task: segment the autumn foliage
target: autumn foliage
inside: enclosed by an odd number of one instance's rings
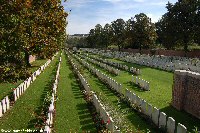
[[[0,0],[0,61],[0,81],[12,80],[14,79],[16,80],[23,77],[26,77],[27,69],[30,65],[28,61],[29,55],[33,54],[39,57],[47,58],[51,57],[54,53],[60,49],[65,39],[66,33],[65,29],[66,27],[66,18],[68,14],[64,12],[64,8],[61,5],[61,0]]]

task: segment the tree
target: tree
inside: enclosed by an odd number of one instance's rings
[[[136,48],[134,44],[135,37],[134,34],[134,25],[133,21],[134,23],[133,18],[132,18],[128,20],[127,19],[125,26],[125,41],[126,47],[132,48]]]
[[[22,75],[26,75],[24,73],[30,65],[28,60],[30,54],[41,55],[45,56],[48,58],[52,56],[63,44],[65,37],[66,31],[65,33],[66,21],[67,13],[64,12],[64,8],[61,5],[61,0],[42,0],[44,1],[38,0],[14,0],[16,1],[1,0],[0,3],[0,35],[1,40],[0,45],[0,52],[1,60],[0,69],[1,73],[0,80],[10,79],[14,77],[18,78]]]
[[[134,19],[135,19],[133,22],[133,30],[135,39],[134,42],[139,48],[141,52],[142,47],[143,48],[150,48],[154,46],[152,45],[154,45],[157,38],[156,29],[154,24],[152,23],[150,18],[145,15],[147,14],[141,13],[136,15],[135,15]]]
[[[87,41],[89,45],[89,47],[93,48],[94,47],[95,47],[96,38],[95,37],[95,30],[93,29],[91,29],[87,38]]]
[[[125,21],[122,19],[118,19],[114,21],[111,23],[113,33],[112,42],[114,42],[118,47],[119,52],[123,46],[124,48],[125,33]]]
[[[111,42],[112,32],[111,25],[109,25],[108,23],[106,24],[105,25],[102,32],[102,44],[105,46],[106,50],[108,46]]]
[[[103,29],[101,25],[99,24],[98,23],[95,27],[94,31],[95,33],[95,46],[98,47],[102,47],[103,46],[102,43],[103,43],[102,40],[102,35]]]
[[[167,42],[174,42],[173,45],[174,46],[178,44],[180,44],[184,46],[184,49],[186,53],[188,50],[188,45],[193,42],[194,42],[195,38],[198,38],[199,36],[198,30],[200,26],[199,23],[199,10],[200,2],[197,0],[180,0],[174,4],[168,3],[166,8],[167,8],[168,11],[167,12],[163,17],[161,21],[162,35],[164,39],[163,38],[163,43],[167,44],[166,41],[169,40],[171,40]]]
[[[163,15],[161,19],[155,24],[156,26],[156,31],[158,36],[157,41],[158,43],[162,44],[165,48],[170,49],[174,48],[176,45],[176,32],[174,31],[174,27],[168,26],[173,24],[172,23],[172,22],[167,19],[170,19],[172,16],[168,14],[164,14],[166,15]],[[167,15],[169,16],[166,16]]]

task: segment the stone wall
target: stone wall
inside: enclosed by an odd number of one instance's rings
[[[172,96],[172,106],[179,110],[183,110],[193,115],[200,119],[200,81],[200,73],[190,72],[192,71],[180,70],[176,70],[174,74],[174,80]]]

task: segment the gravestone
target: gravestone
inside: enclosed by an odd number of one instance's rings
[[[132,104],[136,104],[136,94],[134,93],[132,93],[132,99],[131,100]]]
[[[107,127],[110,132],[114,132],[114,122],[110,116],[108,126]]]
[[[175,131],[175,120],[171,117],[169,117],[167,123],[167,133],[174,133]]]
[[[16,88],[13,92],[14,96],[14,101],[18,100],[17,99],[17,91]]]
[[[186,133],[187,132],[187,128],[183,125],[179,123],[178,124],[177,129],[177,133]]]
[[[146,115],[147,115],[146,102],[145,100],[142,100],[141,105],[141,112]]]
[[[159,128],[164,128],[165,130],[166,127],[167,117],[165,113],[164,112],[160,112],[159,123]]]
[[[51,133],[51,130],[49,126],[45,126],[44,133]]]
[[[10,102],[8,96],[6,96],[5,100],[6,98],[6,105],[7,111],[10,107]]]
[[[0,103],[0,117],[4,116],[3,115],[3,111],[1,101]]]
[[[158,126],[159,116],[159,112],[160,112],[155,106],[153,109],[152,115],[152,119],[154,123]]]
[[[3,113],[7,112],[6,111],[6,99],[5,98],[1,101],[3,109]]]
[[[148,103],[147,106],[148,111],[148,115],[151,119],[152,117],[152,113],[153,109],[152,105]]]

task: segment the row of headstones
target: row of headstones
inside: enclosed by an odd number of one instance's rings
[[[149,67],[159,68],[168,71],[173,71],[177,69],[189,70],[192,71],[196,72],[200,72],[200,68],[199,70],[200,65],[200,61],[198,62],[193,60],[199,60],[197,59],[189,59],[182,57],[176,57],[170,56],[172,57],[166,56],[155,56],[132,54],[125,52],[110,52],[98,51],[100,50],[96,51],[94,48],[94,51],[90,49],[89,52],[91,52],[97,54],[103,55],[107,57],[118,58],[121,60],[128,62],[134,63],[142,65],[151,66]],[[83,50],[85,51],[89,50],[87,49]]]
[[[107,57],[112,58],[110,57],[114,58],[114,57],[126,62],[139,64],[140,65],[144,65],[157,68],[163,69],[169,71],[170,71],[174,70],[174,66],[170,66],[165,64],[167,63],[163,62],[163,65],[157,62],[150,63],[153,61],[151,59],[150,61],[148,60],[145,61],[143,58],[139,60],[137,58],[133,57],[127,56],[127,54],[123,54],[122,52],[118,54],[120,54],[120,57],[117,53],[118,56],[114,56],[111,54],[106,54]],[[105,54],[101,53],[97,53],[101,55],[101,56]],[[134,73],[134,74],[138,72],[136,71],[131,72]],[[126,67],[122,68],[124,67],[121,68],[127,70],[127,69]]]
[[[142,65],[144,65],[156,68],[162,69],[168,71],[173,71],[178,69],[185,70],[190,70],[196,72],[200,72],[199,66],[200,68],[200,63],[196,65],[197,64],[192,63],[192,61],[189,61],[186,59],[181,58],[183,57],[179,57],[179,59],[173,59],[173,57],[161,56],[150,56],[146,55],[142,56],[141,55],[139,56],[133,55],[135,56],[128,56],[128,59],[127,56],[126,56],[119,58],[125,61]]]
[[[31,75],[32,76],[28,78],[23,82],[15,89],[13,91],[14,101],[16,101],[25,91],[36,78],[38,76],[39,76],[42,71],[44,71],[44,69],[48,66],[51,61],[52,60],[49,60],[37,70]],[[6,111],[10,109],[10,101],[11,101],[7,95],[2,101],[1,99],[0,106],[0,117],[4,116],[2,115],[6,113]],[[54,55],[52,58],[53,61],[54,57]],[[56,53],[55,57],[57,55]]]
[[[135,105],[136,106],[141,108],[141,110],[140,111],[151,119],[155,125],[156,125],[160,128],[164,129],[165,131],[165,128],[168,133],[175,133],[175,129],[176,131],[176,133],[185,133],[187,132],[187,128],[183,125],[179,123],[177,127],[176,126],[175,120],[171,117],[166,118],[168,117],[167,116],[164,112],[160,112],[160,110],[148,103],[144,100],[138,96],[134,93],[133,93],[127,89],[126,88],[125,95],[125,96],[130,103]]]
[[[103,59],[99,57],[98,58],[93,56],[91,56],[91,58],[99,61],[104,63],[118,68],[132,73],[136,75],[140,75],[141,74],[141,70],[133,67],[129,67],[126,65],[124,65],[120,63],[105,59]]]
[[[53,86],[53,91],[51,99],[51,102],[48,110],[47,119],[45,123],[45,126],[44,133],[51,133],[51,129],[53,125],[53,118],[55,111],[55,100],[57,89],[59,76],[60,74],[60,67],[62,59],[61,56],[62,56],[62,52],[61,55],[59,59],[59,63],[57,69],[55,79]]]
[[[114,125],[114,122],[112,118],[106,110],[102,103],[100,101],[97,96],[93,91],[92,93],[92,101],[96,109],[96,110],[100,115],[100,116],[105,124],[107,129],[113,133],[120,133],[120,131],[117,126]]]
[[[167,128],[167,132],[172,133],[176,132],[175,131],[175,120],[171,117],[168,118],[168,121],[166,121],[167,119],[167,117],[165,113],[159,111],[156,107],[151,107],[153,106],[149,104],[144,100],[140,98],[140,97],[133,93],[131,93],[127,88],[125,94],[125,95],[128,100],[133,104],[134,104],[139,107],[141,107],[141,112],[148,116],[155,124],[161,128]],[[177,133],[185,133],[187,132],[187,128],[183,125],[179,123],[178,124],[177,129]],[[103,73],[102,75],[104,75],[99,77],[107,81],[107,79],[102,77],[106,77]],[[111,78],[107,78],[111,81],[107,83],[112,83],[112,79]],[[97,73],[102,73],[97,70],[96,74]],[[89,67],[89,64],[87,63],[84,64],[88,64],[87,66]],[[97,75],[101,75],[101,74],[97,74]],[[95,70],[94,67],[93,70]]]
[[[96,94],[92,91],[89,90],[91,90],[87,81],[80,73],[78,69],[71,59],[70,60],[72,65],[75,70],[76,74],[77,73],[82,85],[83,85],[85,90],[88,94],[90,93],[92,94],[91,99],[92,97],[92,102],[96,109],[97,113],[101,114],[100,115],[100,116],[106,125],[106,128],[110,131],[114,133],[118,133],[121,131],[116,129],[119,127],[114,126],[114,122],[112,118],[109,114],[105,109],[105,108],[98,98]],[[79,59],[81,60],[80,57]],[[78,58],[77,56],[76,58]]]
[[[36,80],[37,76],[39,76],[40,75],[42,71],[44,71],[46,67],[50,64],[51,60],[49,60],[37,70],[31,75],[32,76],[28,78],[15,89],[14,90],[13,92],[14,96],[14,101],[16,101],[25,91],[30,85],[30,84]]]
[[[2,101],[1,99],[0,106],[0,117],[2,117],[5,112],[6,114],[7,109],[8,111],[10,107],[10,101],[7,95]]]
[[[120,94],[122,93],[122,84],[119,83],[105,74],[100,72],[99,70],[95,69],[95,72],[99,79],[100,79],[105,82],[106,80],[106,82],[109,86]]]
[[[150,83],[147,81],[141,78],[136,76],[135,79],[133,75],[132,74],[132,83],[136,84],[137,85],[143,90],[149,91],[150,89]]]
[[[50,59],[43,65],[31,75],[32,76],[28,78],[15,89],[14,89],[13,93],[14,97],[14,101],[16,101],[24,92],[30,85],[37,77],[38,76],[40,75],[51,62],[55,57],[58,53],[58,51],[51,59],[50,61]]]
[[[76,65],[69,56],[68,56],[70,59],[70,61],[75,71],[78,76],[78,77],[81,82],[81,83],[83,86],[87,94],[89,94],[91,89],[90,90],[90,86],[88,82],[87,81],[79,71],[77,66]],[[66,52],[66,54],[67,54],[67,53]]]
[[[90,59],[89,57],[85,58],[90,62],[92,62],[92,63],[97,65],[101,67],[102,68],[106,69],[107,70],[111,73],[114,73],[115,75],[119,75],[120,71],[120,70],[114,68],[108,65],[97,61],[93,59]]]
[[[97,69],[91,65],[87,62],[81,59],[75,55],[76,58],[86,67],[96,75],[97,75],[98,78],[104,82],[106,82],[109,86],[120,94],[122,93],[122,84],[120,84],[113,79],[108,76],[105,74],[101,72]]]

